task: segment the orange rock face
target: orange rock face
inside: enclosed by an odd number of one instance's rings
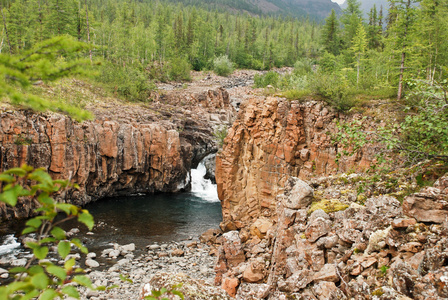
[[[78,204],[83,204],[102,197],[128,193],[176,192],[188,186],[186,180],[191,162],[182,157],[181,138],[178,131],[166,128],[159,124],[135,124],[104,120],[90,121],[80,124],[63,115],[48,116],[35,114],[25,114],[21,112],[1,113],[0,142],[0,169],[5,170],[25,163],[35,167],[45,167],[54,178],[70,178],[79,184],[80,190],[73,190],[59,196]],[[9,218],[13,216],[0,209],[2,218]],[[27,212],[19,213],[18,217],[25,217]]]
[[[357,155],[343,159],[336,163],[336,156],[338,152],[342,151],[341,147],[333,142],[330,133],[336,131],[335,119],[344,118],[318,102],[299,103],[298,101],[290,101],[269,97],[265,99],[255,98],[249,100],[241,106],[239,114],[233,126],[228,133],[223,151],[216,158],[216,179],[218,187],[218,195],[222,202],[223,214],[222,229],[240,227],[241,223],[245,225],[250,224],[261,216],[273,219],[276,214],[275,198],[282,190],[286,180],[291,176],[306,179],[313,175],[326,175],[341,171],[365,169],[371,160],[372,154],[361,152]]]

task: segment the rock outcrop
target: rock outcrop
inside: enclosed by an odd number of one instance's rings
[[[43,167],[56,179],[70,179],[79,184],[80,190],[68,190],[56,195],[58,199],[80,205],[105,197],[138,193],[177,192],[190,189],[190,170],[205,156],[218,150],[213,135],[213,126],[231,121],[232,109],[227,92],[223,88],[195,94],[189,98],[189,103],[182,105],[177,104],[178,97],[165,95],[163,101],[159,99],[145,106],[114,104],[95,105],[92,109],[96,120],[79,123],[64,115],[49,113],[40,114],[27,111],[3,110],[0,114],[0,171],[25,164],[35,167]],[[12,210],[0,204],[0,219],[6,219],[27,217],[33,209],[32,204],[24,200]]]
[[[275,218],[276,214],[276,196],[281,193],[289,176],[305,179],[312,175],[325,175],[341,171],[365,169],[373,157],[373,149],[362,149],[357,155],[339,160],[339,164],[336,163],[337,154],[342,151],[341,146],[332,141],[331,133],[336,133],[337,128],[334,121],[341,118],[347,118],[328,108],[319,102],[309,102],[303,103],[273,97],[261,98],[254,97],[241,105],[238,117],[233,126],[228,132],[223,151],[217,155],[216,164],[216,179],[219,197],[222,201],[223,215],[223,230],[233,230],[245,226],[260,217]]]
[[[419,221],[412,210],[407,211],[396,198],[389,195],[381,195],[368,198],[363,205],[352,203],[344,209],[324,212],[321,208],[312,212],[310,204],[292,208],[289,203],[298,203],[297,198],[309,193],[310,187],[298,178],[289,178],[285,193],[276,197],[278,216],[263,238],[257,235],[247,235],[248,228],[223,234],[222,245],[215,270],[219,272],[217,278],[221,278],[227,282],[239,280],[235,299],[422,299],[445,299],[448,295],[448,291],[446,281],[448,277],[448,222],[436,219]],[[441,207],[436,204],[448,200],[448,174],[439,180],[432,189],[423,190],[418,193],[407,197],[404,201],[412,201],[416,197],[421,197],[433,203],[419,208],[430,213],[433,206],[441,210],[439,215],[448,211],[448,207]],[[331,193],[332,187],[322,180],[320,184],[314,184],[317,193]],[[291,192],[295,190],[305,190],[305,193]],[[225,290],[229,287],[225,284],[221,284]]]

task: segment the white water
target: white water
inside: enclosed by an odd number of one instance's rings
[[[197,169],[191,169],[191,192],[196,196],[201,198],[206,201],[211,202],[219,202],[217,191],[217,186],[211,182],[211,180],[203,178],[206,173],[206,168],[202,160],[198,165]]]
[[[3,242],[0,246],[0,256],[11,253],[20,248],[21,244],[19,243],[14,235],[10,234],[10,235],[5,236]]]

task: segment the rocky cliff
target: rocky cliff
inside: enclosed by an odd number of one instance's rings
[[[279,211],[277,219],[264,219],[254,223],[250,228],[227,232],[220,238],[222,243],[216,267],[218,283],[237,299],[320,299],[446,299],[448,295],[448,254],[447,250],[448,236],[447,208],[448,194],[448,174],[441,178],[431,187],[424,188],[418,193],[405,198],[403,205],[393,196],[381,195],[368,198],[362,205],[350,200],[351,194],[359,182],[359,175],[354,176],[326,177],[312,182],[314,189],[298,178],[288,179],[283,193],[275,199]],[[315,202],[318,195],[326,202],[322,209],[315,209]],[[329,197],[339,197],[329,201]]]
[[[25,163],[35,167],[44,167],[55,178],[70,178],[80,186],[80,190],[70,190],[57,195],[59,199],[80,205],[105,197],[137,193],[176,192],[189,189],[190,181],[189,173],[192,166],[196,165],[203,157],[217,150],[213,135],[214,126],[231,121],[233,110],[230,105],[228,93],[224,90],[219,88],[190,94],[181,98],[186,102],[181,104],[176,92],[157,94],[152,103],[140,106],[120,103],[96,103],[92,108],[96,120],[78,123],[66,116],[57,114],[38,114],[27,111],[6,110],[0,111],[0,170],[5,170]],[[12,211],[4,206],[0,207],[0,218],[27,217],[33,206],[25,200]]]
[[[342,151],[341,147],[332,141],[331,134],[336,132],[335,120],[347,118],[328,108],[319,102],[313,102],[301,103],[273,97],[263,98],[253,97],[241,105],[239,114],[225,141],[224,150],[217,156],[216,165],[216,179],[218,186],[218,193],[222,202],[223,214],[223,230],[233,230],[249,224],[261,216],[268,218],[275,218],[276,212],[276,205],[275,198],[282,190],[287,179],[292,176],[304,179],[309,178],[311,174],[316,175],[332,174],[338,171],[357,170],[364,169],[369,166],[369,162],[373,156],[373,149],[365,149],[352,157],[342,159],[336,164],[336,155]]]

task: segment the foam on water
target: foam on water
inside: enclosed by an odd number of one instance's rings
[[[211,202],[219,202],[217,191],[217,187],[215,183],[214,185],[209,179],[205,179],[204,177],[206,173],[206,169],[205,165],[202,160],[198,165],[197,169],[191,169],[191,192],[196,196],[206,201]]]
[[[17,240],[17,238],[12,234],[10,234],[5,236],[1,245],[0,246],[0,256],[14,252],[15,250],[19,250],[21,245]]]

